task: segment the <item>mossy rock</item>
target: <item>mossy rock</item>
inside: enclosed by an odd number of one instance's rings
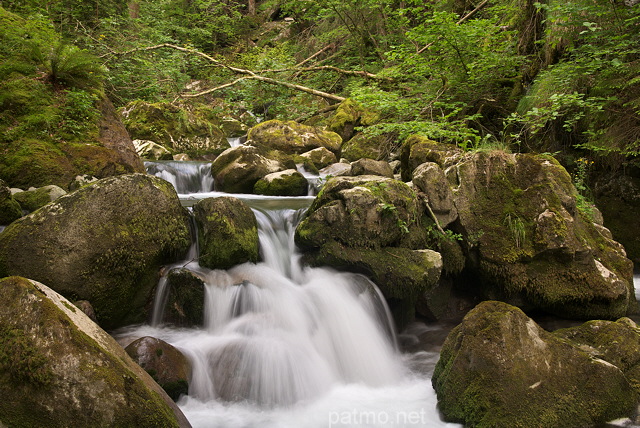
[[[257,194],[273,196],[304,196],[308,194],[308,181],[301,173],[293,169],[272,173],[267,175],[255,183],[253,193]]]
[[[426,162],[434,162],[444,169],[455,163],[461,158],[463,151],[455,145],[451,144],[438,143],[426,137],[419,135],[412,135],[406,139],[401,148],[401,176],[403,181],[410,181],[414,171],[418,166]]]
[[[410,236],[418,243],[426,240],[426,231],[420,224],[422,213],[415,194],[412,189],[403,182],[385,177],[367,175],[355,177],[334,177],[329,179],[310,207],[306,216],[296,229],[295,239],[298,245],[306,249],[318,248],[331,241],[335,241],[350,247],[360,247],[377,248],[393,246],[402,246],[403,240]],[[417,244],[411,247],[415,249],[425,248]]]
[[[4,181],[0,180],[0,225],[7,225],[22,216],[22,210],[20,205],[14,198],[10,190],[6,185]]]
[[[554,331],[553,334],[558,337],[569,341],[595,358],[601,359],[610,363],[619,368],[625,375],[636,391],[640,394],[640,329],[634,321],[625,317],[616,321],[598,320],[589,321],[579,326]]]
[[[412,177],[412,182],[426,197],[425,201],[443,229],[455,221],[458,217],[457,209],[454,202],[453,193],[450,187],[443,169],[437,164],[432,162],[425,162],[417,167],[414,171]]]
[[[85,426],[106,427],[119,426],[190,427],[189,423],[175,404],[147,373],[130,358],[118,343],[66,299],[41,283],[18,277],[10,277],[0,280],[0,351],[0,422],[5,426],[39,426],[56,427]]]
[[[257,226],[257,221],[253,212],[246,204],[237,198],[229,197],[221,197],[217,198],[207,198],[198,202],[193,209],[198,229],[198,235],[200,251],[199,261],[201,265],[213,269],[227,269],[238,264],[248,262],[257,262],[259,258],[259,246]]]
[[[413,250],[406,248],[392,247],[374,248],[354,248],[343,245],[335,241],[331,241],[321,247],[320,251],[313,251],[305,254],[304,259],[307,263],[318,266],[329,266],[341,270],[364,274],[370,278],[380,289],[390,306],[397,328],[401,331],[414,317],[414,307],[419,297],[437,286],[442,268],[442,259],[439,253],[431,250]]]
[[[37,280],[46,281],[57,291],[73,300],[89,300],[94,307],[100,324],[109,329],[145,320],[144,308],[158,280],[158,272],[161,265],[179,260],[186,252],[190,243],[189,221],[188,214],[181,206],[174,188],[167,181],[140,173],[104,179],[73,192],[12,223],[0,236],[0,276],[27,275]]]
[[[216,190],[231,193],[253,193],[254,187],[257,181],[269,174],[287,169],[283,164],[278,161],[266,157],[262,151],[255,147],[251,146],[239,146],[226,150],[215,159],[211,167],[211,173],[214,178]]]
[[[191,365],[188,359],[177,349],[168,343],[154,337],[147,336],[134,340],[125,349],[126,353],[148,373],[165,391],[176,402],[181,396],[188,394],[189,382],[191,375]]]
[[[32,212],[66,194],[64,190],[58,186],[52,185],[16,193],[13,198],[19,203],[23,210],[28,212]]]
[[[323,147],[321,147],[309,151],[302,154],[300,156],[305,164],[305,166],[312,165],[312,169],[319,170],[337,162],[337,159],[335,154],[329,150]]]
[[[366,109],[359,103],[352,99],[347,99],[341,102],[333,115],[328,119],[328,128],[342,137],[343,141],[347,141],[353,137],[356,126],[368,126],[376,124],[380,119],[380,115],[376,112],[370,109]]]
[[[179,327],[202,327],[204,323],[205,281],[193,272],[187,269],[180,268],[178,269],[172,269],[167,275],[166,282],[167,292],[166,303],[163,309],[163,316],[160,322],[169,324]]]
[[[393,168],[390,166],[388,162],[380,160],[381,161],[366,158],[362,158],[351,163],[351,174],[349,174],[353,176],[366,175],[375,175],[390,178],[394,178]]]
[[[341,156],[352,162],[364,158],[379,160],[384,160],[388,158],[392,147],[393,141],[389,141],[389,136],[385,135],[377,135],[371,136],[361,132],[356,134],[346,142],[342,146]]]
[[[219,120],[214,110],[207,106],[198,104],[178,106],[168,102],[152,103],[139,100],[130,103],[120,110],[124,123],[132,138],[142,140],[149,140],[168,148],[177,153],[183,152],[195,157],[211,154],[218,154],[229,146]]]
[[[576,203],[577,192],[567,171],[551,156],[527,154],[509,154],[498,151],[469,153],[455,166],[447,170],[447,178],[453,186],[454,200],[469,256],[467,266],[473,270],[479,280],[476,288],[484,298],[510,302],[528,310],[536,309],[567,318],[582,319],[614,319],[625,315],[636,306],[632,281],[633,267],[620,244],[612,240],[607,230],[591,221]]]
[[[270,150],[276,149],[284,152],[288,154],[300,154],[316,148],[323,147],[338,155],[342,144],[342,138],[337,134],[333,132],[291,121],[270,120],[261,123],[251,128],[248,134],[248,138],[252,144]]]
[[[638,395],[620,369],[609,363],[591,357],[588,353],[544,330],[517,308],[501,302],[487,301],[480,304],[466,315],[462,323],[451,331],[444,344],[431,381],[438,397],[438,407],[447,421],[463,423],[467,426],[496,428],[527,427],[563,427],[598,426],[614,419],[631,416],[638,402]]]

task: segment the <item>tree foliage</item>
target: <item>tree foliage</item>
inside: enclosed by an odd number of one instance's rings
[[[39,63],[50,65],[44,72],[67,87],[83,88],[73,79],[102,78],[98,64],[81,53],[92,52],[108,69],[104,81],[106,93],[120,106],[134,99],[174,101],[185,95],[212,90],[207,97],[216,97],[243,109],[262,111],[286,119],[311,116],[314,111],[325,110],[335,101],[298,91],[299,86],[335,95],[335,99],[354,98],[365,108],[377,110],[381,119],[377,124],[363,128],[364,132],[397,136],[397,143],[414,132],[470,149],[487,143],[509,145],[515,150],[574,151],[580,156],[600,157],[603,164],[613,168],[634,163],[640,151],[640,54],[640,5],[588,0],[535,2],[531,0],[438,1],[398,0],[318,0],[314,1],[266,0],[251,4],[235,0],[106,0],[38,3],[31,0],[17,0],[0,4],[36,22],[56,29],[59,34],[68,36],[69,44],[48,44]],[[238,75],[237,69],[249,70],[264,79]],[[144,50],[164,43],[184,48]],[[20,56],[35,55],[28,49],[22,49]],[[72,65],[76,60],[80,74],[74,74]],[[8,63],[0,71],[19,65]],[[292,85],[273,85],[274,80]]]

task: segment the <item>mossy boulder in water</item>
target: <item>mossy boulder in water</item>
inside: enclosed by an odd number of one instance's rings
[[[499,151],[470,153],[460,162],[447,170],[447,177],[453,185],[454,200],[469,253],[467,266],[477,274],[479,282],[476,286],[485,299],[502,300],[526,309],[536,309],[567,318],[588,319],[600,318],[609,319],[624,316],[636,306],[632,280],[633,268],[621,245],[612,240],[608,230],[592,221],[576,201],[577,192],[567,171],[551,156],[527,154],[508,154]]]
[[[365,274],[380,286],[382,292],[389,303],[398,327],[402,329],[413,316],[415,304],[418,298],[437,284],[442,266],[442,260],[439,254],[429,249],[426,229],[421,224],[423,212],[414,192],[408,185],[400,181],[380,176],[360,176],[356,177],[334,177],[327,182],[312,204],[306,216],[298,226],[295,235],[296,243],[305,251],[304,260],[311,265],[327,265],[343,270]]]
[[[165,306],[162,311],[163,315],[161,320],[157,321],[179,327],[200,327],[204,325],[205,281],[195,273],[185,268],[177,268],[172,270],[167,274],[166,283],[167,293]]]
[[[4,181],[0,180],[0,225],[6,225],[16,220],[22,216],[22,210],[20,205],[14,198],[9,187],[7,187]]]
[[[221,197],[217,198],[207,198],[200,201],[193,208],[198,230],[198,235],[200,250],[200,256],[199,261],[201,265],[213,269],[226,269],[238,264],[246,262],[257,262],[259,258],[259,246],[257,226],[257,221],[250,207],[240,200],[233,197]]]
[[[318,252],[307,256],[307,260],[318,266],[329,266],[342,270],[365,274],[378,286],[389,304],[394,319],[398,328],[402,328],[409,322],[413,320],[415,303],[419,298],[423,297],[423,306],[431,308],[440,295],[436,293],[429,293],[439,281],[443,265],[441,256],[438,252],[431,250],[414,250],[398,247],[368,248],[352,248],[333,241],[323,245]]]
[[[211,167],[211,173],[214,178],[216,190],[231,193],[252,193],[256,182],[268,174],[288,169],[278,161],[266,157],[261,150],[252,146],[239,146],[226,150],[216,158]]]
[[[594,426],[619,418],[629,416],[635,411],[638,395],[619,368],[603,360],[591,357],[588,353],[542,329],[519,309],[501,302],[485,301],[467,314],[461,324],[454,328],[446,339],[433,375],[432,382],[438,397],[438,405],[446,420],[463,423],[467,426],[499,428],[524,427],[571,427]]]
[[[301,222],[296,231],[296,241],[302,248],[318,248],[328,242],[333,240],[350,247],[363,247],[376,248],[392,246],[400,246],[405,239],[420,239],[425,236],[425,231],[418,224],[421,214],[415,193],[405,183],[389,178],[371,175],[354,177],[334,177],[327,182],[310,207],[307,217]]]
[[[323,147],[329,150],[335,154],[339,153],[342,143],[342,138],[336,133],[311,126],[305,125],[292,121],[270,120],[259,124],[252,128],[247,135],[252,144],[270,150],[279,150],[288,154],[300,154],[316,148]]]
[[[64,196],[10,225],[0,236],[0,276],[21,275],[48,282],[56,291],[74,300],[82,299],[90,301],[102,326],[109,329],[143,320],[145,315],[143,310],[158,279],[160,265],[177,261],[185,254],[190,242],[188,213],[181,206],[172,185],[162,179],[141,174],[134,174],[104,179]]]
[[[130,357],[137,363],[163,388],[172,399],[177,401],[181,395],[188,395],[189,382],[191,375],[191,366],[187,358],[177,349],[168,343],[154,337],[146,336],[133,341],[124,349]]]
[[[0,280],[0,374],[0,425],[14,427],[36,426],[57,427],[82,426],[107,427],[118,426],[161,427],[189,427],[189,423],[179,409],[149,375],[131,359],[116,341],[67,300],[43,284],[19,277],[10,277]]]
[[[254,193],[257,194],[273,196],[304,196],[308,194],[308,181],[301,173],[293,169],[286,170],[269,174],[257,181],[254,187]]]

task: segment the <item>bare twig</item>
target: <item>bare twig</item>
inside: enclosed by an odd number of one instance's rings
[[[490,0],[483,0],[478,6],[461,18],[456,22],[456,25],[459,25],[463,23],[485,6],[488,2]],[[417,54],[420,54],[432,46],[435,42],[435,41],[429,43],[417,51]],[[441,40],[439,36],[437,40]]]

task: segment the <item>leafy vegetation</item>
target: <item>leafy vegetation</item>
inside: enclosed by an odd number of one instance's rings
[[[0,5],[24,18],[17,27],[3,11],[0,74],[3,78],[0,102],[18,111],[34,109],[28,117],[1,118],[15,136],[34,128],[47,132],[61,128],[66,138],[92,131],[79,125],[93,114],[89,100],[102,89],[119,107],[138,99],[150,102],[174,102],[210,88],[208,95],[188,99],[217,107],[227,103],[239,115],[248,110],[268,118],[299,119],[322,124],[326,117],[316,113],[330,108],[334,101],[273,82],[288,82],[356,101],[366,110],[378,113],[376,123],[356,123],[361,131],[393,142],[385,152],[392,154],[407,136],[417,134],[472,150],[490,146],[513,151],[557,152],[569,167],[582,155],[597,161],[597,168],[619,169],[636,165],[640,147],[640,7],[619,2],[504,0],[476,2],[435,2],[383,0],[258,1],[255,15],[249,2],[213,0],[106,0],[39,3],[31,0],[0,1]],[[59,108],[43,107],[54,94],[74,105]],[[167,43],[187,50],[164,48]]]

